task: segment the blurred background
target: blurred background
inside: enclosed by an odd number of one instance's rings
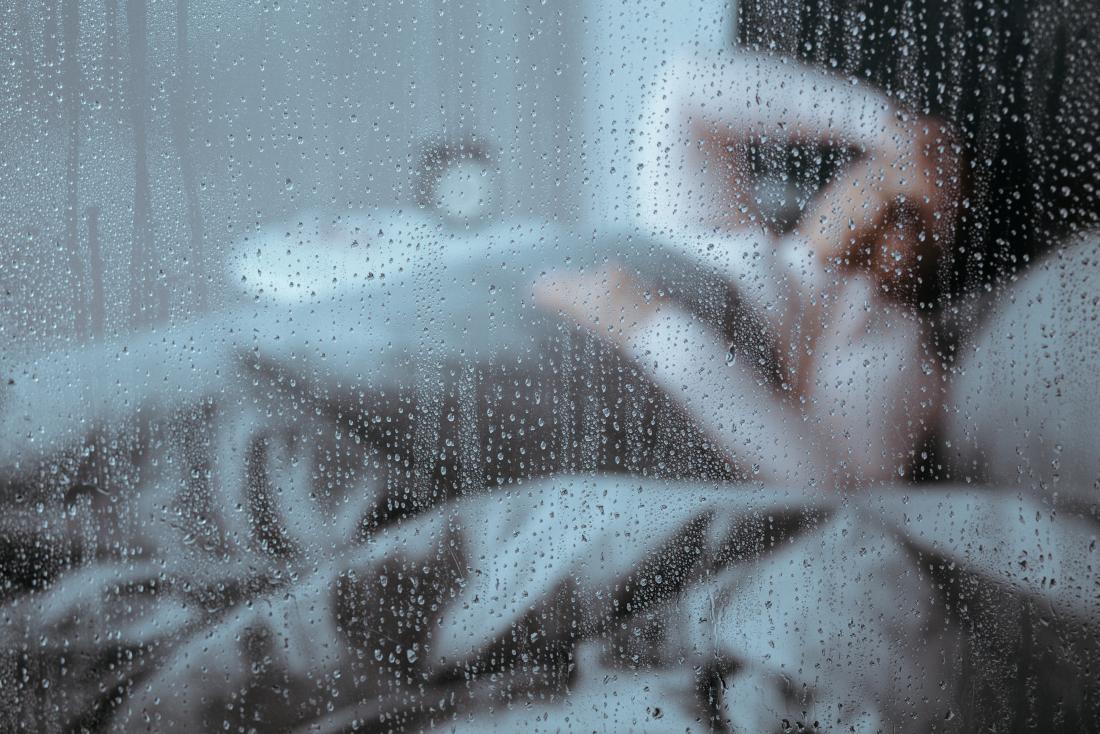
[[[1093,674],[1100,579],[1093,564],[1100,481],[1096,315],[1100,282],[1096,78],[1088,75],[1095,43],[1068,3],[1050,24],[1040,3],[1027,5],[1029,25],[1007,23],[1019,2],[850,2],[842,14],[827,0],[760,0],[741,66],[734,55],[736,6],[717,0],[317,0],[35,0],[0,3],[0,514],[0,729],[256,731],[282,723],[312,731],[403,730],[514,731],[575,720],[579,728],[747,731],[972,731],[1096,729],[1100,698]],[[813,279],[825,260],[797,261],[792,225],[819,186],[856,157],[904,162],[926,139],[881,134],[915,108],[929,127],[950,116],[966,185],[944,189],[953,229],[937,251],[919,249],[935,225],[902,216],[879,232],[887,253],[899,231],[923,263],[829,270],[844,313],[820,311]],[[724,185],[745,171],[719,167],[747,150],[750,210],[726,190],[693,202],[745,217],[736,233],[703,221],[690,236],[646,224],[640,159],[665,162],[669,139]],[[591,333],[590,298],[615,290],[583,276],[615,260],[636,269],[635,308],[655,303],[681,321],[649,352]],[[670,130],[654,100],[671,89],[719,116],[776,106],[737,130]],[[832,127],[867,91],[871,122],[838,144]],[[830,120],[803,139],[767,140],[808,108]],[[677,208],[688,167],[649,176]],[[573,310],[534,294],[542,277],[578,294]],[[746,76],[759,94],[739,98],[715,81],[724,68]],[[811,360],[800,327],[812,322],[827,341]],[[908,279],[945,287],[934,297],[894,288]],[[1038,49],[1021,66],[1014,43]]]
[[[0,78],[2,137],[0,141],[0,284],[4,301],[0,321],[5,351],[194,316],[216,303],[226,280],[225,254],[272,223],[293,220],[303,211],[345,212],[423,206],[426,153],[436,147],[477,150],[487,161],[493,194],[491,217],[610,227],[630,222],[630,152],[651,72],[684,50],[732,46],[733,8],[722,2],[657,3],[604,0],[515,4],[501,0],[451,1],[218,3],[206,0],[4,3],[0,23],[7,70]]]

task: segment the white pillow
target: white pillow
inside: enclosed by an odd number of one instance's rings
[[[1016,283],[1010,286],[993,307],[995,311],[980,333],[965,348],[949,399],[945,436],[958,479],[984,479],[1002,486],[1015,484],[1047,494],[1054,492],[1067,499],[1086,500],[1100,484],[1100,371],[1097,367],[1100,337],[1100,233],[1078,237],[1031,266]]]

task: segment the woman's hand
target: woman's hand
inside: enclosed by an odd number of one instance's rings
[[[950,245],[953,237],[960,192],[958,148],[952,132],[945,124],[928,117],[899,120],[868,146],[865,154],[822,191],[799,227],[819,257],[838,268],[869,268],[882,294],[895,296],[920,292],[930,275],[930,270]]]
[[[952,242],[961,189],[958,140],[949,126],[934,118],[903,113],[893,100],[871,86],[771,55],[736,52],[686,58],[659,70],[646,112],[651,126],[640,136],[636,154],[638,175],[638,210],[644,224],[662,234],[761,226],[766,221],[746,153],[757,146],[802,145],[836,147],[862,154],[812,201],[798,228],[824,261],[838,267],[871,269],[879,293],[893,297],[921,291],[931,268]]]
[[[612,265],[604,269],[589,273],[555,273],[535,286],[535,300],[538,305],[570,317],[599,336],[620,347],[627,346],[630,338],[656,314],[664,298],[661,294],[643,287],[620,266]]]

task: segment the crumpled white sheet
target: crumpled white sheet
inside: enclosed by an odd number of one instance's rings
[[[51,731],[82,727],[126,731],[421,729],[668,730],[774,730],[817,722],[822,730],[971,731],[977,723],[1011,729],[1029,721],[1090,729],[1100,704],[1082,669],[1094,651],[1096,610],[1095,527],[1086,490],[1056,494],[1040,482],[983,487],[898,485],[856,495],[721,483],[582,475],[514,482],[429,505],[382,491],[411,473],[378,480],[369,451],[340,414],[321,409],[320,390],[291,387],[297,375],[243,358],[207,400],[170,409],[145,407],[92,436],[75,461],[48,453],[8,474],[5,537],[10,551],[2,616],[5,727]],[[965,438],[991,459],[1012,461],[982,437],[1007,426],[974,423]],[[78,465],[94,454],[111,482],[73,485]],[[373,520],[384,502],[409,502],[409,510]],[[1038,391],[1024,388],[1020,377],[1022,411]]]

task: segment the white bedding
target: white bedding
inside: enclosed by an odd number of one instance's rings
[[[397,448],[427,439],[413,424],[386,421],[415,404],[397,398],[403,383],[424,399],[425,372],[401,371],[411,355],[353,329],[366,311],[352,310],[349,322],[307,303],[287,315],[324,328],[255,330],[245,318],[223,333],[203,326],[70,354],[18,373],[4,404],[5,543],[34,573],[10,565],[8,577],[30,584],[8,588],[2,612],[6,719],[46,731],[83,726],[117,730],[200,731],[222,728],[340,731],[363,727],[477,731],[774,730],[817,722],[823,730],[971,731],[979,724],[1011,729],[1034,719],[1089,729],[1100,709],[1092,686],[1074,673],[1095,651],[1094,426],[1087,357],[1094,336],[1091,245],[1082,245],[1036,267],[960,365],[947,440],[957,454],[956,485],[899,484],[859,493],[804,489],[775,478],[762,485],[585,474],[500,482],[444,497]],[[92,380],[88,355],[110,356],[115,383]],[[374,433],[348,421],[346,401],[358,400]],[[379,353],[407,360],[384,362],[391,383],[367,369]],[[562,414],[532,412],[530,426]],[[464,390],[461,373],[440,390]],[[367,388],[395,393],[371,403]],[[469,389],[496,390],[490,379]]]

